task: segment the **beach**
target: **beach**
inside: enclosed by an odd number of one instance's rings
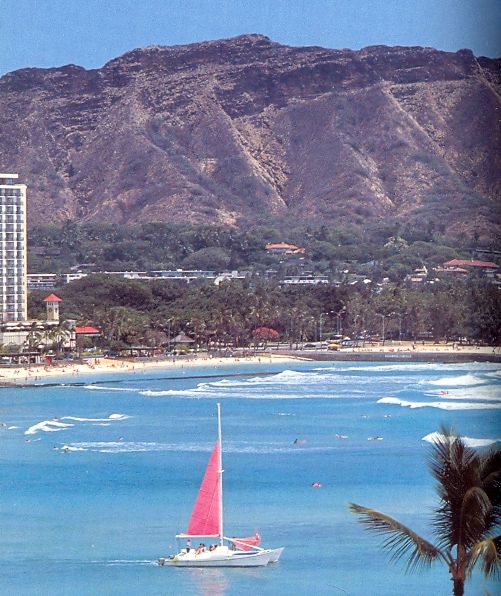
[[[207,354],[146,359],[128,359],[97,357],[87,358],[82,362],[63,361],[50,364],[45,364],[25,366],[0,366],[0,385],[18,384],[49,379],[63,376],[72,378],[93,375],[128,373],[138,373],[148,370],[155,370],[162,369],[173,370],[204,366],[219,367],[233,364],[237,365],[246,363],[259,365],[269,363],[283,363],[296,360],[295,357],[268,352],[261,352],[256,355],[241,355],[229,357],[213,357]]]
[[[196,354],[158,358],[124,358],[88,357],[79,362],[71,361],[54,361],[50,364],[44,364],[24,366],[0,366],[0,385],[18,384],[64,376],[74,377],[126,372],[138,372],[155,369],[180,369],[207,365],[215,368],[232,364],[249,363],[259,364],[274,363],[284,363],[296,360],[355,360],[359,361],[392,360],[402,360],[462,362],[479,360],[501,362],[501,347],[487,346],[464,345],[449,343],[415,343],[407,341],[390,341],[381,344],[350,348],[345,348],[335,351],[323,349],[288,349],[282,346],[278,351],[275,347],[253,353],[242,351],[230,357],[213,356],[204,352]]]

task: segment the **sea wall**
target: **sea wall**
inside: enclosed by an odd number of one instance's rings
[[[392,352],[386,351],[337,351],[291,350],[280,350],[272,353],[277,353],[284,356],[299,357],[307,359],[325,361],[362,361],[407,362],[441,362],[445,363],[466,362],[494,362],[501,363],[501,353],[439,351],[441,352],[411,351]]]

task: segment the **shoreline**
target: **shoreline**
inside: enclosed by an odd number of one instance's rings
[[[4,367],[0,366],[0,387],[28,387],[38,381],[45,381],[58,377],[73,378],[75,383],[82,375],[89,383],[89,375],[118,374],[127,372],[140,373],[150,370],[164,369],[172,371],[203,366],[212,366],[217,369],[223,366],[250,363],[261,365],[273,363],[289,362],[304,360],[304,358],[276,353],[264,352],[256,355],[241,355],[234,357],[210,357],[205,354],[194,357],[170,357],[147,360],[143,359],[114,359],[97,357],[88,359],[85,363],[70,362],[47,365],[35,365]]]
[[[222,366],[251,363],[259,365],[303,361],[338,361],[454,363],[482,361],[486,362],[501,363],[501,348],[490,347],[462,346],[455,348],[449,345],[407,345],[407,342],[395,342],[390,345],[343,349],[336,351],[313,349],[276,349],[272,347],[261,352],[250,354],[244,353],[229,357],[210,356],[205,353],[185,357],[181,356],[150,359],[129,358],[115,359],[100,357],[90,358],[83,362],[68,361],[49,365],[0,366],[0,388],[5,387],[27,386],[37,381],[45,381],[55,377],[72,377],[76,379],[82,376],[96,375],[127,372],[140,372],[157,369],[176,370],[208,365],[218,368]]]

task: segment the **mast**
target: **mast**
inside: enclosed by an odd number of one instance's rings
[[[220,477],[219,480],[220,484],[219,497],[219,509],[220,531],[220,545],[223,546],[223,538],[224,534],[223,527],[223,482],[222,451],[222,446],[221,423],[221,414],[220,403],[217,403],[218,425],[218,432],[219,454],[219,473]]]

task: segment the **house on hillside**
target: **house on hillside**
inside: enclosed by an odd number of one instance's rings
[[[429,281],[428,279],[429,275],[428,268],[424,265],[421,267],[419,267],[413,270],[413,272],[405,276],[405,281],[413,286],[419,286],[424,284]]]
[[[284,255],[301,254],[305,254],[305,249],[297,246],[293,244],[283,243],[268,243],[265,247],[266,251],[270,254]]]
[[[496,263],[489,261],[485,261],[470,259],[471,260],[455,259],[443,263],[442,269],[436,269],[442,273],[464,276],[476,272],[483,276],[492,280],[495,281],[499,272],[499,267]]]

